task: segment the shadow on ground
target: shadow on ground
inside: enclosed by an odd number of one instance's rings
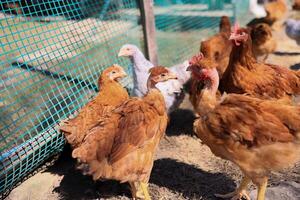
[[[235,184],[233,180],[223,174],[219,173],[210,173],[202,170],[194,166],[168,158],[163,158],[165,159],[155,160],[154,166],[151,177],[150,182],[161,187],[165,187],[175,192],[182,193],[183,196],[188,199],[216,199],[213,194],[218,193],[225,193],[234,190]]]
[[[156,160],[154,165],[150,180],[150,184],[154,184],[160,187],[164,187],[174,192],[182,194],[186,199],[215,199],[212,194],[219,192],[219,193],[226,192],[233,190],[235,185],[233,180],[220,173],[215,174],[206,172],[194,166],[168,158],[163,158],[165,159]],[[61,157],[58,159],[56,164],[46,171],[54,174],[63,175],[63,177],[59,185],[55,187],[53,191],[59,194],[60,198],[65,200],[74,199],[91,199],[115,197],[117,199],[126,197],[131,198],[130,190],[127,184],[121,184],[115,181],[93,181],[91,177],[82,175],[81,172],[75,169],[75,162],[71,157],[69,149],[66,149]],[[150,186],[150,193],[153,193],[153,187]],[[165,194],[158,194],[163,196]]]
[[[295,70],[300,70],[300,63],[296,63],[298,64],[295,64],[291,66],[290,65],[290,69]]]
[[[300,55],[300,52],[285,52],[278,51],[274,52],[275,55],[280,56],[296,56]]]
[[[53,166],[49,167],[49,169],[45,172],[48,172],[59,175],[63,177],[58,186],[55,187],[53,192],[59,193],[60,199],[67,200],[71,200],[78,199],[82,200],[89,199],[106,198],[111,197],[124,196],[131,197],[129,187],[125,184],[121,184],[116,181],[95,181],[89,176],[83,175],[80,171],[76,169],[76,162],[71,156],[71,149],[68,145],[60,157]]]
[[[169,136],[175,136],[183,134],[189,135],[193,135],[194,134],[193,129],[193,123],[195,119],[195,115],[194,115],[193,111],[192,111],[188,109],[180,109],[176,110],[170,114],[170,123],[168,126],[166,133]]]

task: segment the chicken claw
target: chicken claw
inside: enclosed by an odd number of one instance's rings
[[[247,193],[246,190],[241,190],[243,191],[236,191],[226,194],[215,194],[216,197],[224,199],[228,199],[231,198],[231,200],[251,200],[251,199]]]
[[[137,182],[129,182],[129,183],[131,187],[131,191],[133,199],[136,200],[140,199],[147,200],[151,200],[151,198],[148,191],[148,185],[147,183]]]
[[[251,181],[248,177],[244,176],[239,187],[234,191],[230,193],[226,194],[215,194],[216,197],[226,199],[231,198],[231,200],[243,200],[241,199],[251,200],[251,199],[247,193],[246,190],[248,185]]]

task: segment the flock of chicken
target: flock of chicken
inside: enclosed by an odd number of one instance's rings
[[[170,68],[155,66],[145,58],[141,51],[134,45],[126,44],[120,50],[118,55],[128,57],[132,60],[134,84],[133,97],[129,97],[127,92],[118,81],[126,75],[122,67],[115,65],[109,67],[103,71],[99,79],[100,93],[80,110],[77,116],[64,122],[60,127],[68,142],[73,148],[72,157],[77,159],[79,168],[85,174],[92,175],[94,180],[113,179],[122,182],[129,182],[133,199],[151,199],[148,190],[148,183],[153,165],[155,152],[160,140],[164,134],[168,123],[168,114],[179,106],[184,97],[183,85],[189,82],[189,95],[197,117],[194,123],[194,133],[208,146],[215,155],[234,162],[245,175],[240,185],[235,191],[228,194],[215,196],[222,198],[243,199],[251,200],[247,193],[247,186],[251,181],[258,186],[257,200],[264,200],[267,185],[268,175],[271,171],[277,171],[293,165],[300,160],[300,107],[293,100],[293,96],[300,94],[300,71],[293,71],[286,68],[257,61],[257,56],[266,55],[275,50],[276,42],[272,38],[271,29],[268,24],[262,24],[250,23],[249,28],[241,28],[235,25],[232,31],[229,17],[223,16],[220,22],[220,32],[201,43],[200,53],[181,64]]]

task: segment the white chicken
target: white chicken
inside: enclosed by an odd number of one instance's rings
[[[121,48],[118,54],[119,58],[121,56],[129,57],[132,63],[133,71],[133,80],[134,82],[133,95],[140,97],[144,96],[147,92],[147,81],[149,74],[149,69],[155,66],[151,62],[147,60],[143,54],[137,46],[130,44],[124,44]],[[183,86],[190,78],[190,72],[187,72],[186,70],[188,66],[188,61],[185,61],[184,63],[176,65],[170,68],[171,71],[177,75],[178,79],[176,80],[169,80],[165,82],[158,83],[156,86],[160,90],[164,97],[168,113],[172,112],[174,109],[178,108],[182,101],[184,97]]]
[[[252,14],[257,18],[267,17],[266,16],[267,14],[265,9],[263,5],[259,5],[257,1],[259,0],[249,0],[249,9]]]

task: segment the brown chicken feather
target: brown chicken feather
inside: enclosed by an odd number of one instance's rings
[[[223,16],[220,21],[220,25],[219,26],[220,28],[219,33],[206,40],[201,42],[200,51],[201,52],[202,52],[204,56],[218,63],[217,69],[219,73],[219,74],[221,78],[228,64],[229,60],[229,56],[232,48],[232,44],[228,39],[230,35],[231,29],[231,25],[229,17],[225,16]]]
[[[252,41],[249,35],[249,30],[241,28],[237,30],[237,32],[232,34],[231,38],[236,43],[232,50],[228,67],[222,77],[219,88],[222,92],[243,94],[246,93],[256,97],[266,99],[275,98],[280,99],[278,98],[290,99],[292,95],[300,94],[300,79],[296,72],[283,67],[267,64],[257,62],[252,52]]]
[[[81,162],[85,173],[92,175],[94,180],[101,179],[113,179],[122,182],[130,182],[133,197],[138,197],[139,190],[136,185],[140,183],[147,184],[149,180],[150,175],[153,165],[154,155],[160,140],[164,134],[166,129],[168,119],[166,111],[164,99],[159,90],[154,87],[156,83],[175,78],[175,76],[167,69],[163,67],[155,67],[150,70],[150,75],[148,81],[149,92],[142,98],[134,97],[124,102],[105,117],[92,129],[88,132],[82,144],[72,152],[72,156]],[[147,199],[147,194],[141,197]]]
[[[89,130],[104,116],[109,113],[117,106],[129,98],[127,91],[123,88],[121,84],[115,80],[125,76],[126,74],[122,68],[118,65],[114,65],[104,70],[101,75],[98,82],[100,89],[100,91],[96,97],[85,105],[79,112],[77,116],[64,122],[62,126],[60,126],[60,130],[65,136],[68,142],[74,148],[78,146],[82,141]],[[111,80],[110,76],[115,77]]]
[[[292,8],[295,10],[300,10],[300,0],[294,0],[294,2]]]
[[[256,18],[250,21],[250,22],[246,25],[251,27],[253,26],[260,23],[265,23],[269,25],[269,26],[273,26],[275,22],[277,22],[283,19],[284,18],[287,11],[287,5],[285,0],[277,0],[275,1],[269,2],[264,5],[265,11],[266,9],[267,16],[262,18]]]
[[[287,7],[286,0],[277,0],[265,4],[264,7],[267,13],[267,15],[266,17],[272,21],[276,21],[280,20],[284,17],[286,13],[288,8]]]
[[[268,57],[269,54],[275,52],[277,44],[275,39],[273,38],[272,33],[271,27],[267,24],[263,23],[261,23],[252,27],[251,31],[252,47],[253,52],[255,57],[257,58],[260,56],[264,56],[263,61],[265,61]]]
[[[229,198],[235,196],[246,195],[245,191],[248,185],[252,180],[259,188],[257,200],[264,200],[265,189],[267,181],[267,177],[271,171],[277,171],[291,166],[300,160],[300,107],[283,104],[275,100],[263,100],[245,95],[233,94],[229,94],[222,97],[221,101],[217,101],[216,94],[219,82],[218,74],[215,68],[206,68],[203,64],[201,67],[197,66],[192,67],[192,72],[199,74],[205,74],[201,78],[205,85],[202,91],[202,98],[199,103],[200,117],[194,123],[194,130],[197,136],[208,146],[214,154],[224,159],[229,160],[239,166],[245,176],[240,187],[235,192],[225,195],[217,195],[218,197]]]

